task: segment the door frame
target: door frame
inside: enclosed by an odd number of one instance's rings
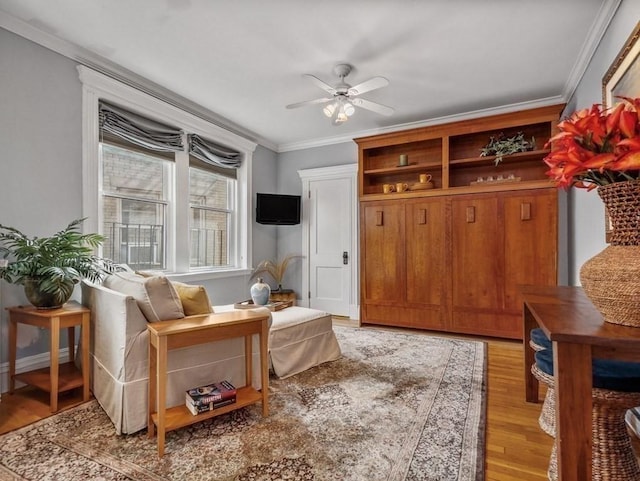
[[[310,226],[309,219],[310,203],[310,183],[319,180],[333,180],[346,179],[350,180],[352,192],[352,203],[350,207],[352,219],[350,237],[350,266],[351,284],[349,288],[349,318],[359,320],[359,255],[358,230],[359,218],[358,214],[357,181],[358,163],[328,167],[298,170],[298,174],[302,181],[302,254],[306,260],[302,264],[302,280],[301,305],[309,308],[310,288],[310,269],[309,265]]]

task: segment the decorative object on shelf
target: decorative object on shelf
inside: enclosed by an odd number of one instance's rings
[[[585,292],[607,322],[631,326],[640,327],[640,118],[640,99],[622,98],[622,102],[612,109],[603,110],[599,104],[577,112],[558,125],[559,133],[550,139],[554,148],[544,160],[549,167],[547,174],[561,187],[596,188],[605,205],[612,226],[611,245],[583,264],[580,273],[580,279]]]
[[[430,174],[422,173],[424,174],[419,174],[419,182],[424,184],[425,183],[429,183],[432,179],[432,175]]]
[[[13,258],[6,267],[0,267],[0,278],[12,284],[23,285],[28,300],[39,309],[52,309],[61,307],[71,297],[75,284],[84,278],[94,282],[101,280],[104,275],[123,269],[111,261],[94,255],[93,251],[104,241],[104,237],[95,233],[83,234],[78,230],[85,219],[76,219],[63,230],[50,237],[30,238],[15,228],[0,225],[0,256]]]
[[[260,262],[254,269],[249,279],[252,280],[263,274],[270,276],[274,280],[278,287],[273,292],[278,292],[283,290],[282,285],[283,280],[290,263],[296,259],[304,257],[301,255],[293,254],[289,254],[280,260],[275,261],[267,259]]]
[[[383,193],[387,194],[395,191],[395,186],[392,184],[384,184],[383,187]]]
[[[412,185],[410,190],[421,190],[432,189],[434,188],[434,184],[432,180],[432,174],[419,174],[419,182]]]
[[[429,182],[427,183],[417,183],[413,184],[410,188],[411,191],[432,189],[435,187],[434,186],[433,182]]]
[[[271,293],[271,289],[269,285],[263,282],[263,278],[259,277],[256,283],[253,284],[250,289],[250,294],[254,304],[262,306],[269,304],[269,298]]]
[[[399,157],[399,162],[398,166],[407,166],[408,164],[408,155],[406,154],[401,154]]]
[[[505,176],[500,174],[495,177],[489,175],[487,178],[479,177],[475,181],[471,181],[470,185],[488,184],[505,183],[517,182],[521,181],[521,177],[517,177],[512,173]]]
[[[502,131],[496,136],[491,136],[487,145],[481,149],[480,157],[496,155],[494,162],[496,166],[503,160],[503,156],[521,152],[531,151],[535,149],[535,140],[533,137],[529,140],[525,140],[523,132],[518,132],[515,136],[507,137]]]
[[[395,187],[396,187],[396,192],[400,193],[407,190],[408,188],[408,183],[398,182]]]

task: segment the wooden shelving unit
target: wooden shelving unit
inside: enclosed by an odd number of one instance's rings
[[[383,185],[403,182],[411,185],[417,183],[419,174],[424,173],[430,174],[436,190],[448,190],[440,194],[455,194],[472,192],[474,188],[479,192],[486,192],[487,186],[471,186],[478,177],[499,176],[506,177],[510,175],[522,179],[509,190],[524,190],[534,188],[551,188],[551,183],[545,175],[546,167],[542,160],[551,150],[544,147],[554,133],[556,124],[564,105],[556,105],[537,109],[404,131],[355,139],[359,149],[359,193],[361,200],[383,193]],[[488,143],[490,138],[502,133],[506,136],[511,136],[523,131],[526,140],[534,139],[536,148],[530,151],[504,156],[502,161],[495,165],[495,156],[480,157],[481,149]],[[400,154],[407,154],[409,161],[409,166],[398,166]],[[394,195],[412,197],[415,192],[409,191]],[[472,189],[454,190],[461,187],[472,187]]]
[[[513,287],[522,284],[553,285],[557,282],[557,190],[547,176],[543,158],[551,152],[546,145],[553,135],[564,104],[355,139],[359,153],[359,187],[361,238],[361,322],[366,323],[400,326],[511,338],[521,338],[521,302]],[[505,156],[496,164],[496,156],[481,156],[482,149],[495,136],[512,137],[520,132],[535,145],[533,150]],[[408,191],[384,193],[384,184],[407,183]],[[431,174],[433,188],[419,189],[419,174]],[[408,155],[409,166],[399,166],[400,154]]]

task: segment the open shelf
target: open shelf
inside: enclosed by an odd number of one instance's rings
[[[361,200],[377,200],[381,199],[454,194],[456,189],[472,192],[522,190],[527,188],[552,187],[546,175],[548,168],[542,160],[552,151],[544,147],[556,130],[556,126],[564,105],[555,105],[547,107],[408,130],[355,139],[359,150],[359,196]],[[496,165],[496,156],[480,156],[481,151],[489,142],[491,137],[500,136],[511,137],[521,132],[528,141],[534,140],[534,150],[507,155]],[[430,174],[435,188],[430,189],[384,194],[384,184],[406,183],[410,187],[418,182],[418,176],[423,173]],[[519,178],[521,182],[488,182],[484,185],[473,185],[478,179],[498,176]],[[399,157],[402,153],[408,156],[409,166],[399,166]]]
[[[236,398],[236,402],[216,409],[195,415],[190,412],[186,406],[182,405],[176,406],[166,409],[165,414],[165,430],[170,431],[191,425],[191,424],[224,414],[262,401],[262,394],[254,388],[245,386],[237,389]],[[157,413],[153,413],[151,418],[157,427],[158,421]]]
[[[503,156],[503,161],[497,165],[509,162],[524,161],[533,159],[537,160],[544,157],[550,153],[550,149],[545,149],[543,150],[536,150],[521,152]],[[450,160],[449,163],[450,166],[462,166],[471,165],[479,163],[495,165],[496,156],[485,156],[481,157],[474,157]]]
[[[64,392],[83,386],[83,380],[82,373],[78,370],[74,364],[69,362],[59,364],[58,383],[58,392]],[[37,387],[47,392],[51,392],[51,385],[50,368],[47,367],[27,372],[17,373],[14,376],[15,380]]]
[[[374,169],[364,171],[364,175],[374,176],[378,176],[391,174],[415,172],[420,172],[436,168],[440,169],[442,165],[441,160],[436,162],[425,163],[417,164],[410,164],[406,166],[398,166],[386,168]]]

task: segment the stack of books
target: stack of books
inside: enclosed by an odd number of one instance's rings
[[[186,406],[193,415],[213,410],[236,402],[236,388],[227,380],[191,389],[186,392]]]

